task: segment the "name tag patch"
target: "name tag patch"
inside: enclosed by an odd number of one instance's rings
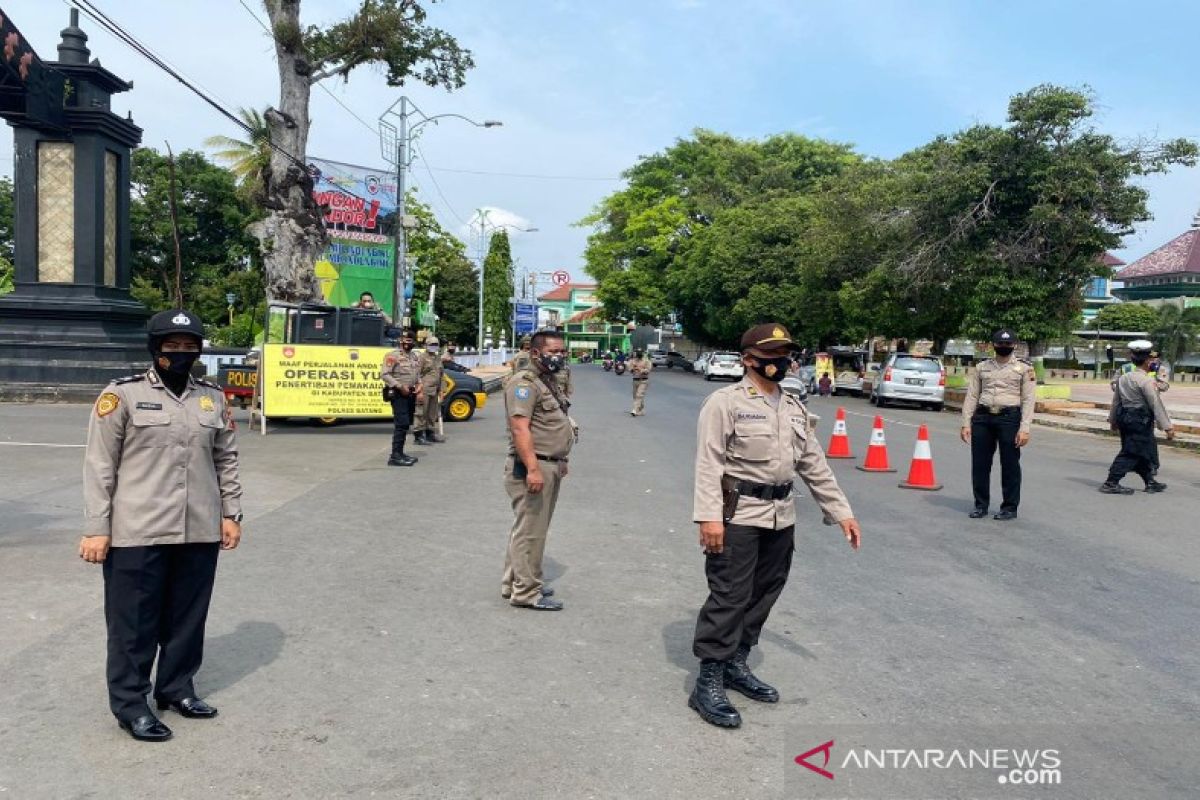
[[[747,420],[767,420],[767,415],[761,413],[743,412],[738,412],[736,418],[738,421]]]
[[[162,410],[164,406],[160,403],[156,403],[143,401],[139,401],[136,404],[136,410]]]

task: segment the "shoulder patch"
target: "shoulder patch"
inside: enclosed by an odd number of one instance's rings
[[[519,384],[514,387],[514,397],[518,400],[527,400],[531,395],[531,387],[525,384]]]
[[[112,392],[104,392],[98,399],[95,407],[96,415],[101,418],[107,416],[113,412],[119,407],[120,399],[118,395]]]
[[[124,377],[114,380],[113,383],[117,385],[121,385],[134,382],[142,381],[146,379],[145,373],[140,373],[138,374]]]

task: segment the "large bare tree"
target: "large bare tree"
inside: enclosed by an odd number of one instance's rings
[[[400,86],[410,79],[451,90],[463,86],[466,72],[474,65],[470,52],[461,48],[450,34],[426,24],[426,12],[418,0],[362,0],[353,16],[330,25],[301,25],[301,0],[264,0],[274,41],[280,82],[279,106],[264,113],[274,146],[265,186],[267,217],[250,228],[262,250],[268,297],[293,303],[320,298],[320,290],[313,266],[327,243],[321,210],[313,199],[313,184],[305,166],[310,120],[310,94],[315,83],[336,77],[345,81],[358,66],[374,64],[385,68],[389,86]]]

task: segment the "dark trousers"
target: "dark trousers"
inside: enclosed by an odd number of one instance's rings
[[[411,427],[415,408],[415,394],[405,396],[397,394],[391,400],[394,424],[391,454],[393,458],[404,455],[404,445],[406,437]]]
[[[732,524],[726,524],[723,553],[706,555],[706,572],[710,593],[698,616],[693,647],[693,654],[701,659],[730,660],[740,646],[752,647],[757,644],[762,627],[787,582],[794,550],[794,525],[778,530]]]
[[[105,614],[108,634],[107,679],[111,710],[118,719],[129,720],[149,713],[146,698],[151,689],[151,670],[157,654],[158,664],[154,697],[167,701],[196,696],[192,680],[202,663],[204,631],[219,554],[219,543],[112,547],[103,566],[105,586]]]
[[[1134,472],[1148,484],[1152,481],[1158,465],[1158,449],[1154,434],[1154,423],[1150,417],[1123,420],[1118,422],[1121,441],[1121,448],[1109,469],[1108,482],[1117,483],[1129,472]]]
[[[998,447],[1000,455],[1002,497],[1001,510],[1016,511],[1020,502],[1021,480],[1020,451],[1015,442],[1020,429],[1021,413],[1019,408],[1006,410],[994,415],[987,412],[976,412],[971,421],[972,480],[975,508],[987,509],[990,503],[990,481],[993,462]]]

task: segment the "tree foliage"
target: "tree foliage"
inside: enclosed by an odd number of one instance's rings
[[[1151,332],[1160,356],[1173,366],[1189,352],[1196,350],[1200,340],[1200,308],[1190,308],[1183,310],[1174,305],[1167,305],[1159,308],[1159,317]]]
[[[498,343],[502,335],[507,340],[511,338],[510,333],[511,309],[510,300],[514,295],[514,270],[509,237],[506,230],[501,229],[494,232],[490,238],[488,251],[484,261],[484,293],[483,297],[485,330],[490,327],[494,345]]]
[[[1137,331],[1146,332],[1154,330],[1159,324],[1160,316],[1157,310],[1147,305],[1139,303],[1116,303],[1104,307],[1098,312],[1092,323],[1092,327],[1108,331]]]
[[[809,344],[851,343],[872,335],[943,340],[962,333],[983,338],[1004,325],[1036,343],[1064,333],[1077,323],[1085,281],[1108,272],[1099,259],[1149,215],[1139,177],[1196,161],[1197,149],[1190,141],[1121,143],[1089,126],[1095,101],[1088,92],[1046,85],[1011,98],[1006,125],[976,125],[887,161],[863,159],[846,146],[787,134],[749,142],[702,130],[659,153],[645,158],[625,173],[629,186],[607,197],[582,224],[593,226],[586,253],[587,271],[598,280],[601,300],[620,316],[652,323],[675,311],[690,337],[727,346],[748,325],[768,319],[784,322]]]
[[[14,287],[14,223],[15,217],[14,194],[14,186],[9,178],[0,178],[0,296],[11,292]]]
[[[417,297],[427,297],[431,286],[436,285],[435,308],[439,318],[437,330],[439,336],[447,341],[473,345],[477,335],[478,276],[476,268],[467,255],[465,244],[442,227],[429,207],[418,200],[411,192],[406,201],[406,212],[417,217],[419,225],[409,236],[409,253],[415,257],[414,292]]]

